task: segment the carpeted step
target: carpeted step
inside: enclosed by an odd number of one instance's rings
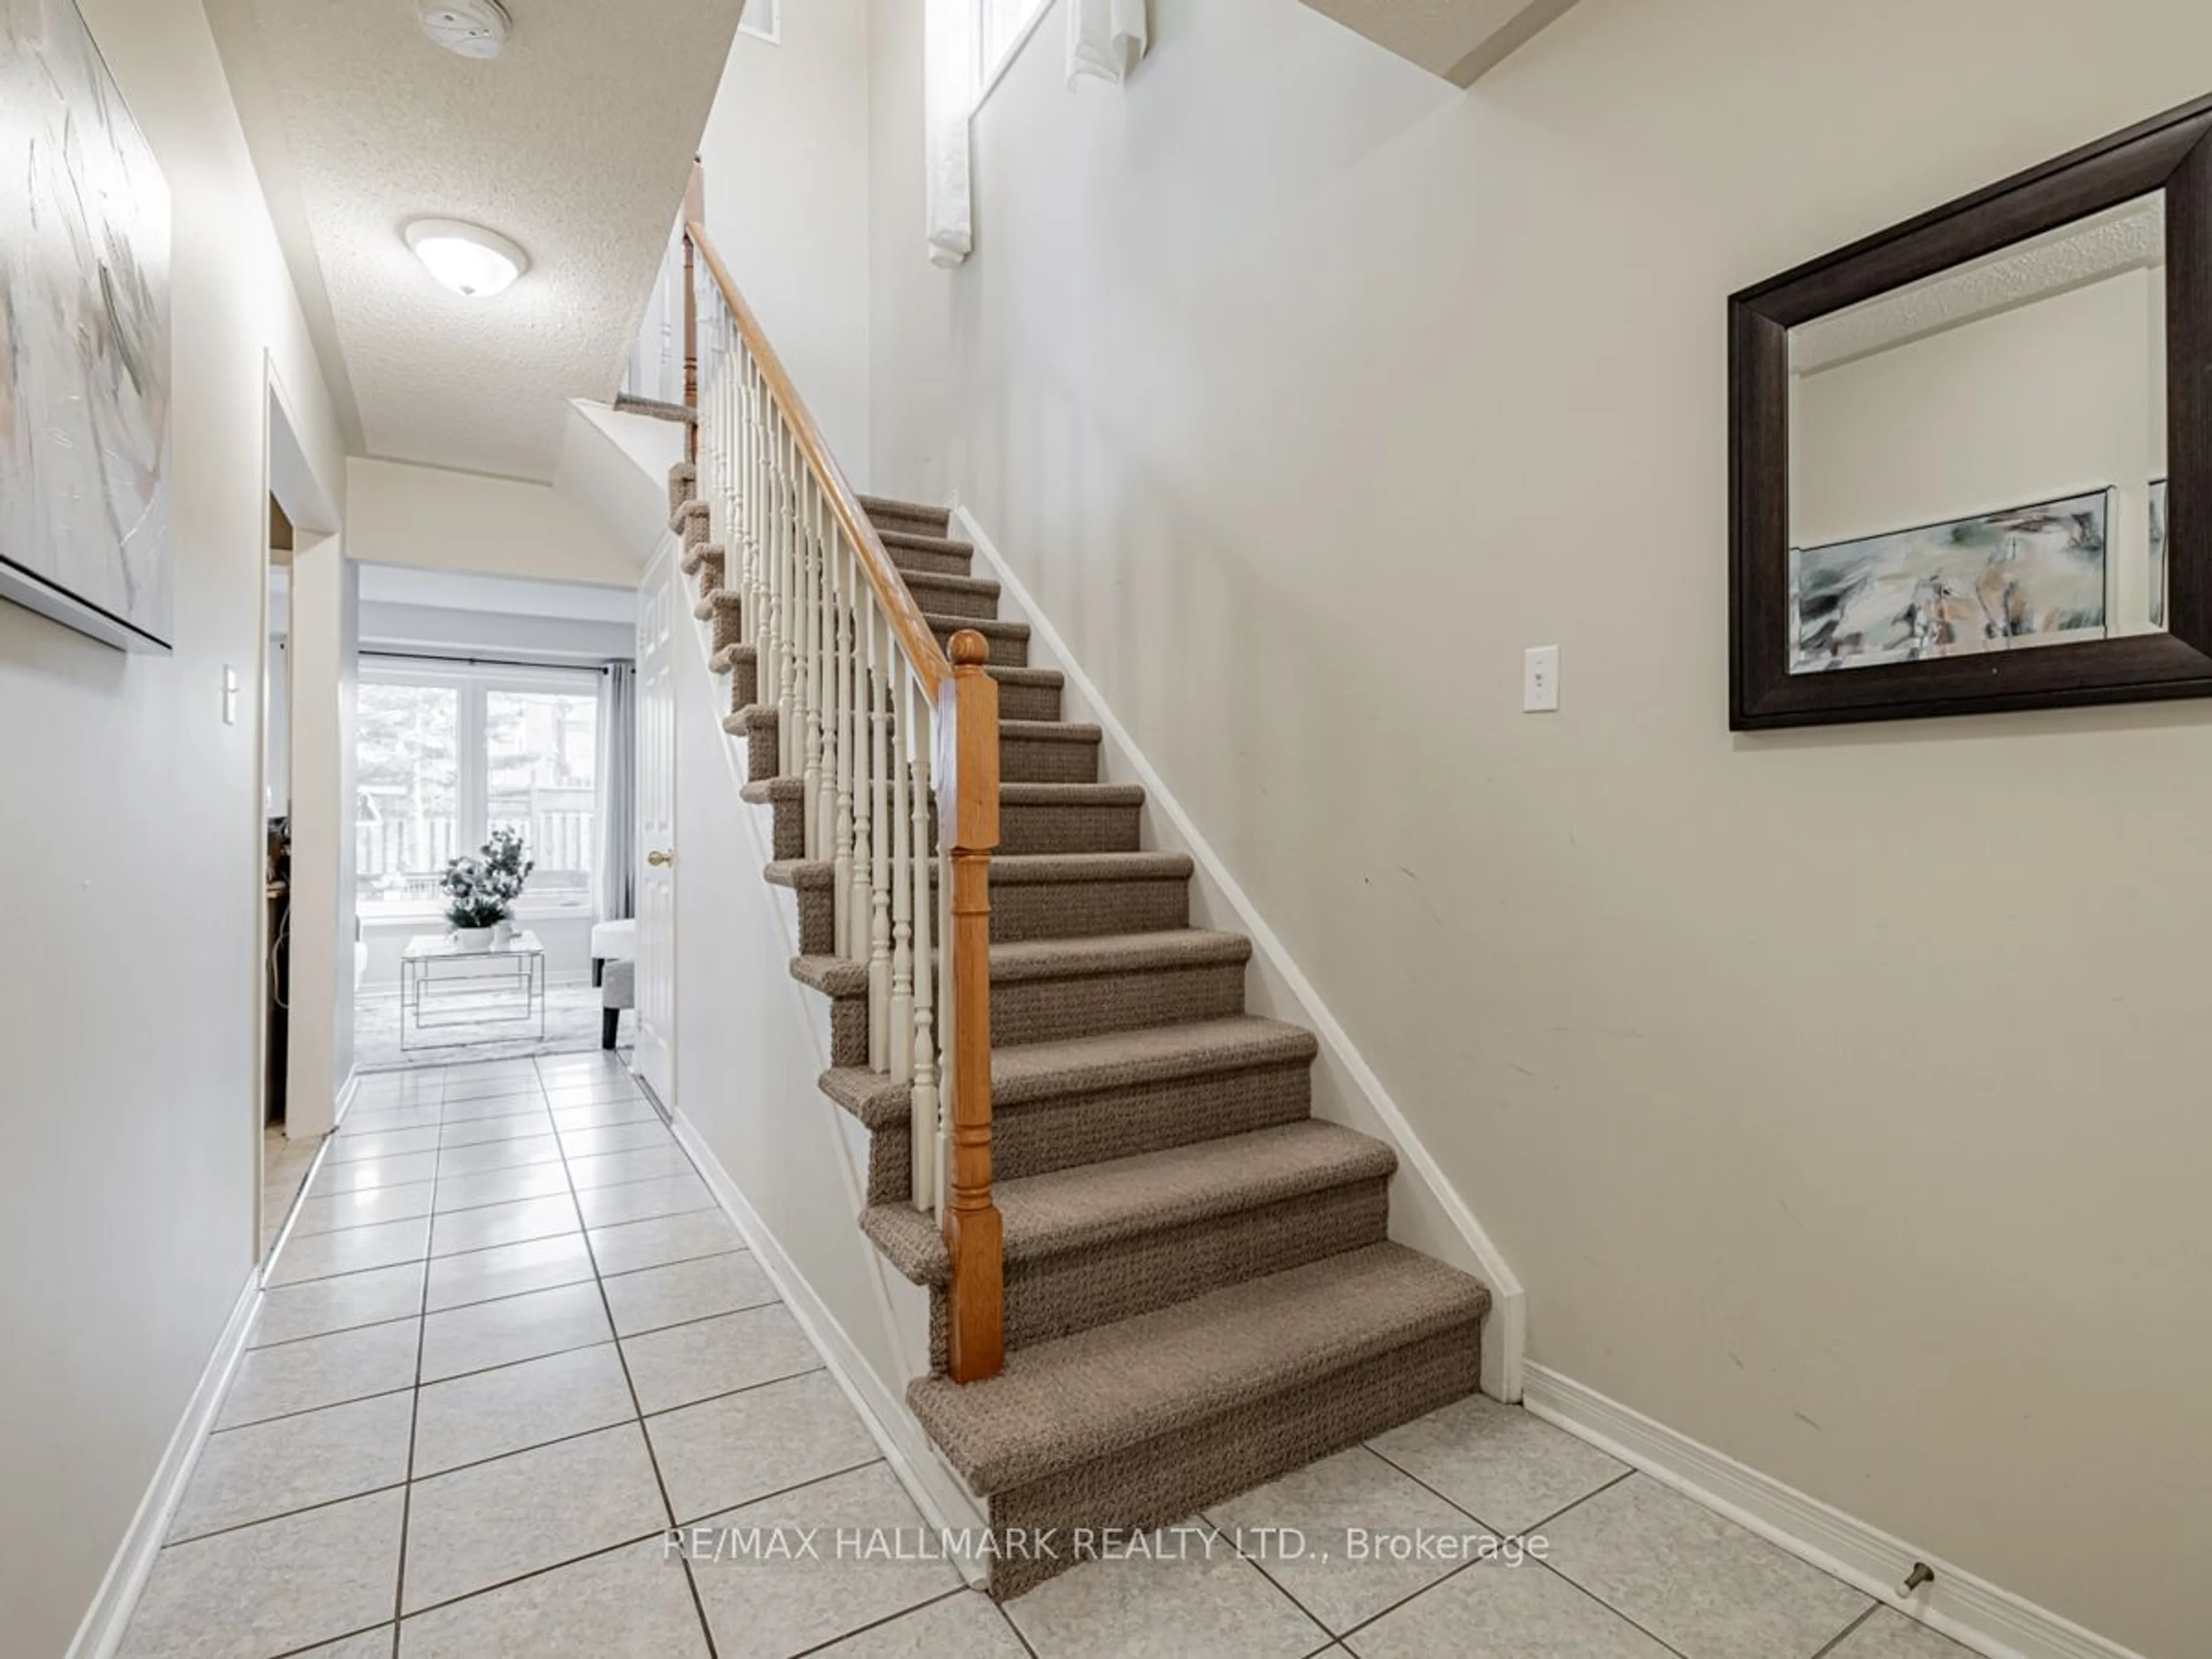
[[[672,514],[669,527],[687,548],[705,543],[710,539],[708,507],[707,501],[695,497],[685,499]]]
[[[1059,671],[1003,665],[987,665],[986,671],[1000,687],[1000,714],[1002,723],[1010,720],[1058,721],[1061,717],[1065,676]]]
[[[1155,933],[1000,943],[991,946],[991,1028],[994,1049],[1228,1017],[1243,1012],[1244,969],[1251,953],[1250,941],[1239,934],[1184,929]],[[833,1066],[862,1066],[867,1060],[868,963],[830,955],[800,955],[791,963],[794,978],[832,998]]]
[[[1000,789],[1000,840],[997,853],[1002,855],[1131,852],[1138,850],[1144,791],[1130,785],[1002,782]],[[775,807],[774,843],[777,858],[799,857],[804,844],[803,779],[760,776],[745,785],[745,799]],[[936,848],[937,820],[930,819],[931,848]]]
[[[921,534],[878,527],[880,536],[893,562],[905,573],[919,574],[945,574],[964,576],[972,574],[974,553],[973,544],[934,534]]]
[[[1332,1124],[1310,1121],[1042,1176],[994,1182],[994,1195],[1005,1224],[1005,1342],[1011,1350],[1133,1317],[1236,1284],[1382,1242],[1388,1231],[1388,1182],[1396,1167],[1396,1153],[1384,1144]],[[937,1218],[906,1200],[870,1207],[862,1217],[863,1230],[904,1277],[940,1292],[950,1279],[949,1259]]]
[[[611,406],[616,412],[643,416],[687,426],[698,424],[698,411],[682,403],[643,398],[626,392],[619,392]]]
[[[741,787],[741,798],[750,805],[771,807],[771,856],[779,860],[802,858],[805,836],[804,779],[768,776],[752,779]]]
[[[994,855],[990,866],[991,937],[1000,942],[1164,932],[1188,927],[1188,883],[1194,866],[1187,854],[1150,852],[1109,852],[1091,854]]]
[[[745,634],[743,620],[741,595],[733,590],[720,589],[702,600],[695,613],[698,619],[712,623],[711,649],[717,650],[744,642]]]
[[[991,1525],[1004,1536],[1011,1528],[1143,1528],[1170,1522],[1477,1390],[1482,1318],[1490,1297],[1481,1285],[1442,1263],[1385,1242],[1228,1287],[1133,1318],[1009,1352],[1000,1376],[963,1386],[936,1376],[911,1382],[907,1397],[928,1435],[972,1488],[988,1498]],[[999,1553],[992,1563],[991,1594],[1011,1597],[1075,1563],[1064,1550],[1056,1559]]]
[[[994,856],[990,867],[991,936],[994,942],[1070,939],[1173,931],[1188,927],[1188,882],[1194,866],[1187,854],[1139,852],[1081,854]],[[834,866],[830,860],[785,860],[767,866],[767,879],[773,884],[803,891],[816,887],[828,890]],[[832,954],[836,946],[827,923],[818,933],[802,933],[798,949],[802,956]],[[932,866],[931,879],[939,880],[941,866]]]
[[[715,648],[709,662],[712,672],[729,675],[731,686],[730,708],[732,714],[757,702],[757,650],[752,644],[732,643]]]
[[[903,580],[909,594],[926,616],[934,618],[996,619],[1001,586],[994,580],[971,576],[915,573],[904,572]]]
[[[753,703],[737,709],[723,718],[724,731],[745,744],[747,779],[762,779],[776,775],[780,762],[779,714],[775,708]]]
[[[1003,781],[1091,783],[1097,782],[1103,733],[1099,725],[1086,723],[1008,720],[1002,714],[1000,727],[1000,776]]]
[[[677,463],[670,470],[668,477],[668,494],[670,514],[672,520],[685,501],[692,498],[696,493],[697,470],[695,464],[688,460]]]
[[[799,915],[799,950],[802,957],[828,957],[836,951],[834,868],[833,861],[788,859],[772,861],[764,867],[764,878],[770,884],[795,892]]]
[[[727,552],[722,544],[708,542],[687,545],[680,556],[679,566],[684,575],[696,575],[703,565],[710,563],[719,570],[726,566]]]
[[[994,1173],[1005,1180],[1119,1158],[1304,1120],[1310,1110],[1310,1066],[1318,1051],[1317,1041],[1302,1028],[1248,1015],[994,1051]],[[911,1088],[862,1068],[824,1072],[821,1087],[872,1132],[868,1193],[872,1204],[911,1195]]]
[[[1136,851],[1139,845],[1139,822],[1145,795],[1140,786],[1112,784],[1001,782],[1000,852],[1008,854]]]
[[[942,536],[949,525],[950,511],[947,507],[863,494],[859,498],[861,507],[878,529],[910,530],[927,535]]]
[[[1030,629],[1027,623],[988,618],[938,615],[924,611],[924,618],[940,644],[948,650],[953,634],[970,628],[983,636],[989,647],[988,664],[1004,666],[1027,666]]]

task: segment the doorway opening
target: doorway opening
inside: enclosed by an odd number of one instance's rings
[[[635,592],[624,588],[371,564],[362,566],[352,805],[353,900],[364,957],[353,1008],[356,1062],[365,1083],[386,1072],[612,1051],[626,1057],[633,1039],[627,964],[632,957]]]

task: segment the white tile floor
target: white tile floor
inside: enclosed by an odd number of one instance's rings
[[[272,1274],[263,1314],[125,1640],[125,1658],[720,1659],[826,1653],[845,1659],[1136,1659],[1139,1655],[1238,1659],[1964,1659],[1966,1652],[1520,1410],[1471,1400],[1349,1449],[997,1607],[920,1550],[921,1519],[798,1326],[659,1119],[613,1059],[594,1054],[410,1072],[374,1079],[331,1146]],[[1520,1562],[1455,1560],[1439,1543],[1492,1534],[1526,1540]],[[811,1533],[820,1559],[786,1559],[760,1546]],[[898,1553],[839,1554],[838,1537],[896,1540]],[[669,1549],[671,1526],[710,1528],[690,1553]]]

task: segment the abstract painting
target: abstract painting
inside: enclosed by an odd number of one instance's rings
[[[2148,573],[2149,622],[2154,629],[2166,626],[2167,579],[2167,480],[2157,479],[2150,484],[2148,514]]]
[[[1790,673],[1802,674],[2104,638],[2106,635],[2106,550],[2112,492],[2102,491],[1818,548],[1790,550]]]
[[[0,592],[116,644],[160,647],[170,642],[173,600],[169,542],[170,198],[163,177],[71,0],[0,0]]]

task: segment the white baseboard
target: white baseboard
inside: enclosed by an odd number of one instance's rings
[[[1347,1079],[1384,1138],[1395,1146],[1408,1176],[1423,1191],[1450,1235],[1455,1235],[1493,1298],[1481,1345],[1483,1392],[1505,1402],[1521,1400],[1526,1336],[1525,1295],[1518,1277],[1412,1127],[1410,1121],[1291,955],[1131,736],[1067,645],[969,510],[955,499],[951,536],[969,541],[1001,586],[1003,597],[1031,628],[1031,664],[1058,668],[1087,717],[1101,726],[1107,748],[1121,768],[1141,783],[1165,833],[1199,866],[1201,880],[1223,899],[1252,942],[1256,958],[1287,992],[1300,1021],[1312,1030],[1322,1046],[1325,1062]]]
[[[902,1401],[888,1393],[830,1310],[817,1295],[691,1123],[678,1112],[671,1116],[678,1139],[733,1223],[878,1445],[895,1475],[921,1510],[925,1524],[942,1536],[979,1535],[987,1523],[981,1503],[938,1456]],[[979,1559],[956,1562],[969,1583],[981,1587],[988,1576],[988,1563]]]
[[[346,1079],[337,1091],[333,1105],[332,1130],[339,1127],[357,1097],[362,1076],[358,1064],[350,1066]]]
[[[1524,1367],[1527,1410],[1607,1452],[1790,1553],[1990,1659],[2143,1659],[2138,1654],[1779,1481],[1555,1371],[1532,1362]],[[1903,1580],[1918,1560],[1932,1567],[1936,1578],[1908,1598],[1899,1594]]]
[[[110,1659],[117,1652],[211,1427],[216,1413],[242,1355],[259,1307],[261,1273],[258,1263],[248,1277],[117,1553],[67,1651],[67,1659]]]

